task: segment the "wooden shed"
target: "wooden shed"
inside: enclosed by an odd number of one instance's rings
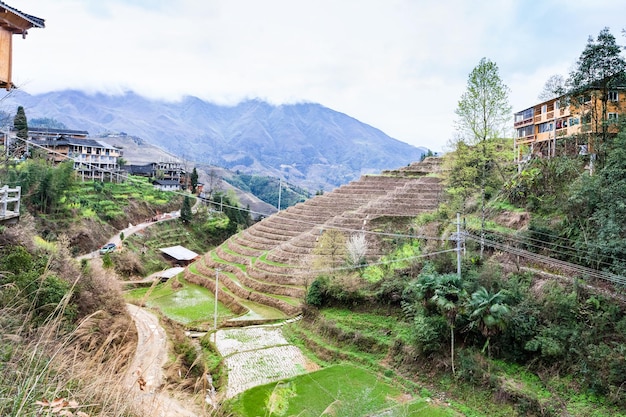
[[[0,0],[0,87],[9,90],[14,87],[12,80],[12,35],[16,34],[20,34],[25,37],[28,29],[35,27],[40,28],[44,27],[44,19],[39,18],[22,12],[9,6]]]

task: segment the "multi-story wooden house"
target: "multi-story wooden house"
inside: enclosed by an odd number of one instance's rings
[[[74,169],[82,180],[104,180],[119,181],[120,169],[118,163],[118,159],[123,155],[120,149],[99,140],[89,139],[59,138],[34,141],[32,143],[37,144],[47,149],[48,154],[48,158],[57,163],[70,159],[73,160]]]
[[[28,29],[35,27],[40,28],[44,27],[44,19],[38,18],[15,9],[0,1],[0,87],[9,90],[14,87],[12,80],[12,47],[13,49],[12,39],[14,34],[20,34],[25,37]]]
[[[542,102],[514,114],[514,118],[516,161],[520,163],[535,157],[542,158],[548,158],[560,155],[595,155],[594,139],[599,134],[617,134],[617,123],[619,118],[626,110],[626,88],[616,88],[603,93],[599,90],[590,89],[583,94],[575,96],[562,96]]]

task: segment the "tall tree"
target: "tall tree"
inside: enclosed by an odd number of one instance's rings
[[[626,81],[626,62],[621,54],[621,47],[617,45],[615,37],[610,33],[609,28],[605,27],[599,34],[596,39],[589,37],[587,44],[570,75],[567,84],[569,88],[570,101],[572,106],[580,108],[583,113],[583,122],[587,121],[592,124],[592,130],[600,141],[600,145],[604,144],[609,134],[608,123],[608,112],[609,92],[623,85]],[[593,136],[590,136],[589,153],[597,153],[593,143]]]
[[[497,65],[486,58],[482,58],[477,67],[473,69],[469,76],[466,90],[459,101],[456,111],[457,117],[457,128],[464,138],[471,144],[478,144],[490,138],[496,138],[503,133],[504,129],[510,121],[511,107],[508,101],[509,88],[504,84],[500,78]]]
[[[17,132],[17,136],[22,139],[26,140],[28,137],[28,126],[27,119],[24,108],[21,106],[19,106],[13,122],[14,128]]]
[[[196,192],[197,187],[198,183],[198,173],[196,167],[194,167],[190,177],[191,186],[192,190],[191,189],[192,194],[195,194]]]
[[[492,168],[488,156],[487,141],[501,137],[510,119],[512,109],[508,100],[509,88],[504,84],[499,75],[498,66],[486,58],[482,58],[477,66],[473,69],[468,78],[467,89],[459,101],[456,111],[457,117],[457,128],[462,138],[472,145],[479,145],[482,157],[479,170],[481,174],[481,206],[482,216],[481,229],[484,229],[485,213],[485,184],[488,170]],[[481,242],[481,257],[484,246]]]
[[[346,256],[346,237],[342,232],[336,229],[329,229],[322,232],[318,239],[313,251],[314,258],[313,265],[315,269],[328,270],[328,274],[331,276],[335,276],[333,269],[341,266]]]
[[[13,121],[13,127],[16,132],[18,140],[9,147],[9,151],[13,156],[18,157],[26,150],[26,141],[28,138],[28,127],[27,118],[23,107],[19,106]]]
[[[183,204],[181,210],[180,217],[181,221],[185,224],[189,224],[192,220],[193,215],[192,212],[191,203],[191,199],[189,196],[185,196],[183,202]]]

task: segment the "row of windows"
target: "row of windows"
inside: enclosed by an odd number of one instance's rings
[[[581,123],[581,119],[576,117],[572,117],[568,119],[560,119],[556,120],[556,129],[560,129],[577,125]],[[517,129],[517,137],[521,138],[533,135],[535,132],[535,126],[533,125],[532,125]],[[544,133],[554,130],[554,124],[551,122],[548,122],[537,125],[537,133]],[[619,113],[611,112],[608,115],[608,120],[612,123],[616,123],[619,117]],[[592,120],[590,112],[582,116],[582,124],[590,124]]]

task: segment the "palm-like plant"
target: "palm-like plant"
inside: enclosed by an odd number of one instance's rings
[[[467,292],[463,284],[462,278],[455,274],[439,275],[434,283],[434,294],[429,300],[436,306],[440,313],[446,317],[450,328],[451,346],[451,366],[453,374],[455,373],[454,356],[455,339],[454,336],[456,319],[460,311],[467,296]]]
[[[472,294],[469,303],[469,308],[471,312],[469,316],[470,322],[470,328],[478,328],[481,333],[486,339],[485,345],[482,349],[488,348],[488,356],[490,356],[490,338],[500,331],[504,330],[508,321],[510,309],[506,304],[506,299],[507,295],[505,291],[501,290],[496,293],[491,293],[483,287],[481,287]]]

